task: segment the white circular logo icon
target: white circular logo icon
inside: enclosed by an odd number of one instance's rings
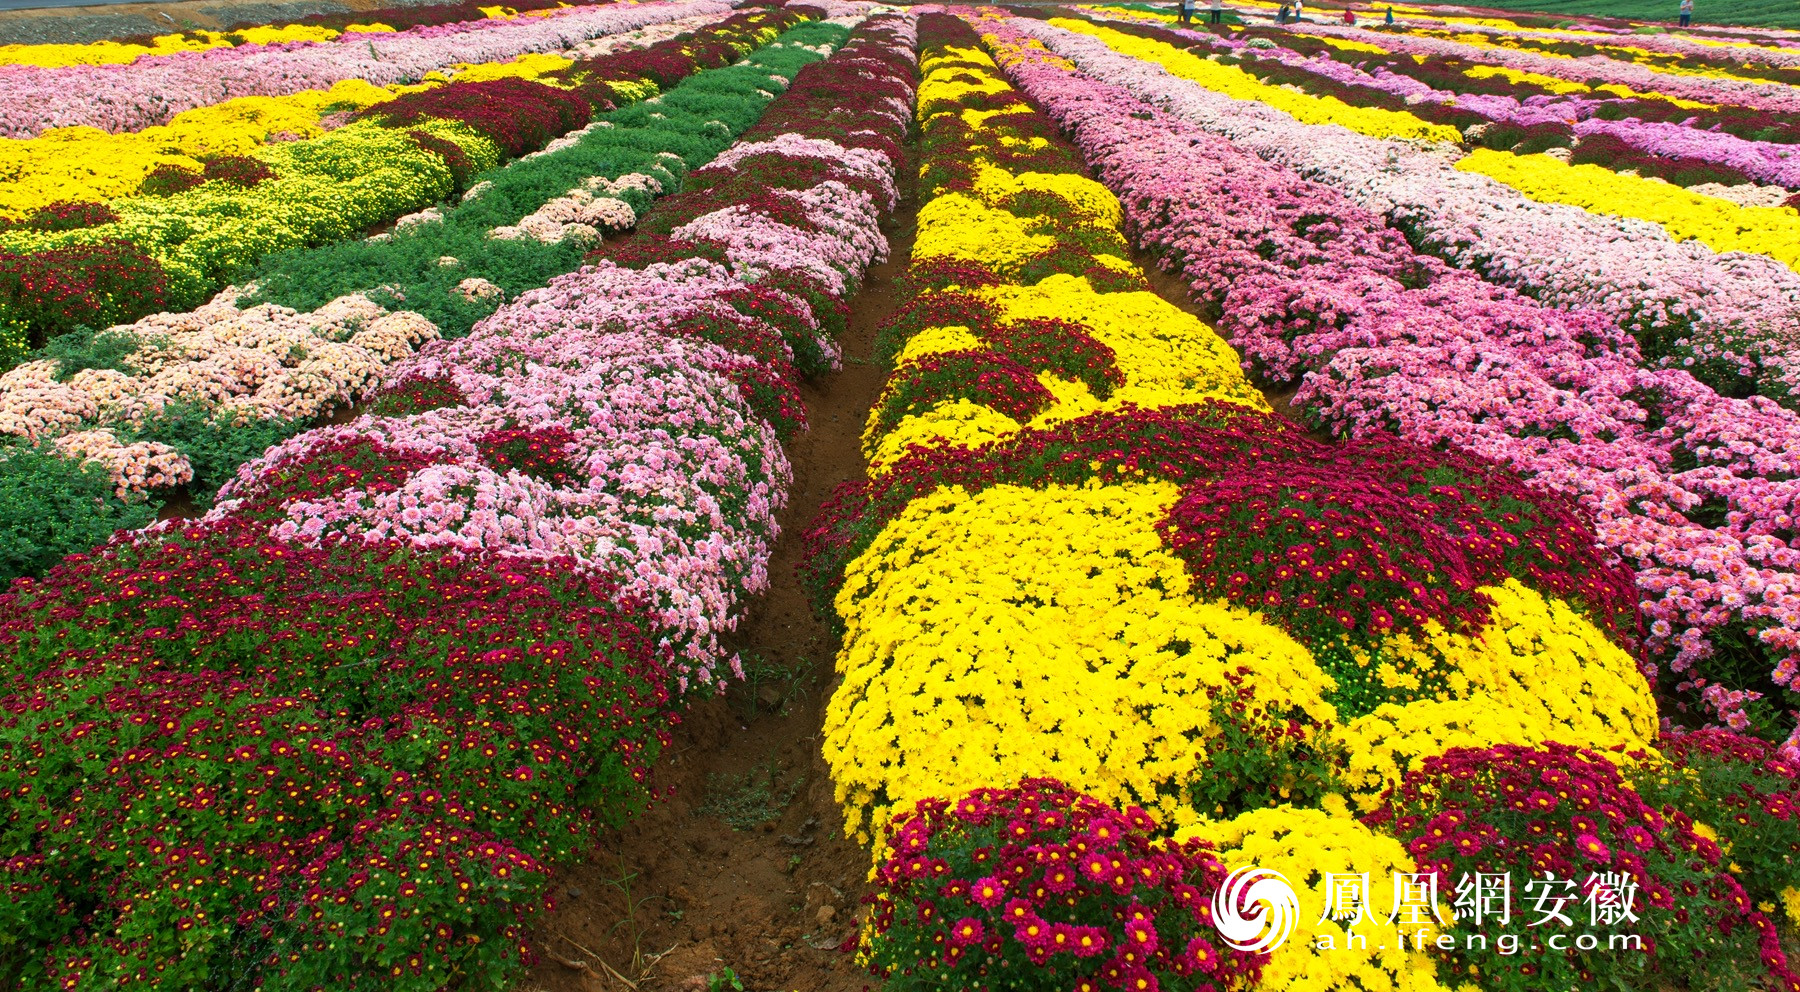
[[[1213,924],[1226,944],[1236,950],[1251,953],[1271,952],[1282,944],[1292,932],[1300,911],[1296,892],[1280,872],[1247,865],[1230,872],[1212,898]]]

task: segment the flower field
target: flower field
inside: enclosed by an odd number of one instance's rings
[[[804,589],[835,657],[799,727],[828,784],[809,802],[850,842],[863,900],[831,989],[1206,990],[1800,990],[1800,159],[1800,37],[1709,26],[1686,33],[1459,8],[1332,8],[1290,25],[1267,0],[1233,3],[1223,24],[1187,24],[1146,3],[894,8],[855,0],[413,6],[84,44],[0,46],[0,581],[1,986],[24,989],[512,989],[546,959],[630,988],[731,987],[737,973],[629,977],[549,954],[568,881],[644,811],[675,799],[670,766],[699,746],[683,727],[766,678],[764,602]],[[865,364],[885,377],[845,424],[814,409]],[[818,483],[818,451],[853,467]]]
[[[910,26],[851,6],[737,13],[709,30],[625,54],[654,103],[604,113],[481,179],[482,193],[364,249],[357,285],[436,283],[426,264],[505,290],[456,308],[448,337],[427,318],[350,293],[305,314],[271,301],[240,309],[228,298],[112,333],[152,335],[187,379],[243,380],[270,341],[330,363],[334,346],[360,351],[339,361],[368,399],[359,420],[302,431],[235,468],[208,515],[129,534],[12,590],[3,621],[13,687],[5,764],[9,944],[0,965],[17,987],[205,987],[220,975],[250,975],[261,988],[438,988],[449,982],[502,985],[519,963],[524,919],[543,903],[550,874],[651,796],[646,775],[683,699],[726,676],[734,663],[717,645],[760,586],[789,471],[780,439],[804,423],[795,381],[837,362],[829,332],[864,268],[886,250],[876,222],[890,209],[913,83]],[[497,220],[556,214],[556,237],[480,237]],[[618,248],[571,230],[586,218],[640,231]],[[289,388],[250,394],[298,400],[324,371],[298,368]],[[126,391],[155,378],[136,364],[105,377]],[[235,387],[206,398],[227,425]],[[281,412],[303,427],[319,407]],[[265,386],[286,367],[265,359]],[[445,264],[446,247],[474,249]]]

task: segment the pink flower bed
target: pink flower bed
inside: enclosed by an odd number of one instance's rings
[[[1542,487],[1571,493],[1595,516],[1602,542],[1634,568],[1647,615],[1651,673],[1662,667],[1689,700],[1740,726],[1752,718],[1780,719],[1744,685],[1795,687],[1800,668],[1800,552],[1790,544],[1800,421],[1767,399],[1725,399],[1680,370],[1643,368],[1632,340],[1599,312],[1554,310],[1413,251],[1380,217],[1343,194],[1258,157],[1259,147],[1227,140],[1136,98],[1129,88],[1148,81],[1168,92],[1173,79],[1046,25],[1010,18],[1000,29],[1003,40],[1037,38],[1084,70],[1072,72],[1036,49],[1012,49],[1003,61],[1009,77],[1063,126],[1105,183],[1119,193],[1138,236],[1220,313],[1218,325],[1266,380],[1301,380],[1294,404],[1311,419],[1346,435],[1391,430],[1423,443],[1453,445],[1512,464]]]
[[[1699,242],[1673,242],[1657,224],[1595,214],[1571,205],[1535,202],[1486,176],[1454,170],[1452,155],[1400,142],[1366,137],[1338,127],[1302,124],[1264,104],[1231,99],[1165,73],[1160,67],[1115,54],[1102,43],[1042,24],[1028,27],[1087,70],[1119,83],[1138,96],[1213,134],[1348,195],[1365,210],[1380,213],[1426,251],[1549,305],[1599,310],[1638,335],[1659,341],[1671,364],[1694,370],[1711,382],[1738,381],[1762,394],[1788,401],[1800,387],[1800,275],[1767,256],[1715,252]]]
[[[837,356],[816,309],[854,294],[864,270],[888,250],[878,222],[895,205],[894,176],[912,92],[912,21],[889,16],[866,25],[836,57],[805,68],[766,119],[662,206],[691,218],[663,238],[648,234],[607,244],[589,265],[512,300],[460,340],[435,342],[390,368],[376,413],[299,435],[239,469],[209,520],[266,520],[274,538],[311,544],[348,536],[568,561],[616,584],[622,596],[644,603],[664,644],[674,649],[682,688],[719,681],[736,664],[719,642],[768,580],[767,565],[792,473],[779,438],[800,421],[794,346]],[[799,188],[769,188],[764,178],[799,158],[813,159]],[[825,100],[839,111],[826,121]]]
[[[1377,67],[1373,72],[1326,57],[1312,57],[1286,48],[1252,49],[1244,38],[1167,27],[1167,32],[1189,40],[1204,42],[1223,53],[1272,59],[1338,83],[1372,87],[1410,101],[1450,104],[1493,121],[1523,126],[1572,123],[1575,136],[1607,134],[1649,154],[1696,159],[1721,164],[1762,182],[1800,189],[1800,148],[1790,144],[1745,139],[1735,135],[1664,122],[1602,120],[1591,116],[1606,101],[1576,94],[1551,100],[1482,93],[1457,93],[1432,87],[1423,81]]]
[[[1308,32],[1373,44],[1393,53],[1439,55],[1498,65],[1583,83],[1598,79],[1607,84],[1621,84],[1640,91],[1651,91],[1673,97],[1715,104],[1729,104],[1771,111],[1800,112],[1800,91],[1789,85],[1699,76],[1682,76],[1659,72],[1637,64],[1595,56],[1579,59],[1559,58],[1526,51],[1476,45],[1406,33],[1377,32],[1326,23],[1308,23]]]
[[[1406,19],[1407,26],[1441,26],[1456,32],[1483,34],[1496,38],[1507,37],[1588,45],[1615,45],[1655,52],[1698,57],[1710,60],[1733,54],[1731,50],[1697,43],[1680,34],[1636,34],[1624,29],[1609,29],[1590,24],[1578,25],[1576,31],[1535,28],[1526,31],[1464,22],[1451,24],[1428,15],[1409,15]],[[1800,67],[1800,49],[1759,45],[1740,53],[1747,59],[1753,54],[1757,62],[1780,67]],[[1605,31],[1619,35],[1613,39],[1596,39],[1581,32]],[[1777,40],[1771,36],[1757,34],[1756,41]],[[1447,7],[1442,12],[1456,17],[1460,12]],[[1754,29],[1739,29],[1746,33]]]
[[[235,291],[229,290],[214,301],[187,313],[159,313],[111,330],[132,335],[138,344],[128,357],[135,374],[115,369],[85,369],[61,380],[55,360],[33,360],[0,374],[0,433],[30,442],[55,440],[61,453],[97,462],[111,474],[122,497],[141,498],[151,490],[191,482],[194,470],[184,457],[166,444],[120,444],[107,426],[136,426],[175,403],[197,404],[234,423],[313,418],[368,397],[380,381],[383,365],[412,353],[415,345],[437,337],[437,328],[421,315],[405,311],[391,313],[360,295],[344,296],[308,314],[267,304],[240,311],[234,304]]]

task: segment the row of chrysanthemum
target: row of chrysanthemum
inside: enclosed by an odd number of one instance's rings
[[[451,3],[316,14],[282,24],[233,23],[215,30],[199,28],[163,34],[107,39],[82,43],[20,43],[0,45],[0,66],[20,65],[47,68],[128,64],[142,58],[222,48],[330,41],[371,33],[390,33],[419,27],[453,25],[463,22],[548,16],[560,8],[581,5],[553,0],[522,0],[514,5],[481,4],[481,0],[461,0]]]
[[[801,418],[792,381],[797,355],[830,356],[829,330],[865,267],[886,248],[876,223],[891,205],[914,76],[910,21],[890,15],[865,22],[832,57],[806,65],[754,129],[641,219],[635,240],[606,245],[593,264],[509,303],[459,341],[433,344],[395,368],[370,415],[291,439],[245,470],[208,518],[126,537],[0,595],[0,632],[10,684],[31,687],[3,702],[38,714],[0,762],[0,777],[32,784],[7,793],[4,821],[33,827],[0,834],[10,952],[0,959],[0,978],[19,987],[194,989],[223,974],[272,990],[375,988],[427,992],[460,982],[499,988],[532,956],[529,928],[557,873],[648,799],[653,761],[688,693],[730,677],[715,642],[760,584],[789,473],[778,437]],[[843,7],[846,17],[808,29],[810,40],[830,48],[865,8]]]
[[[1593,532],[1566,503],[1534,495],[1492,464],[1386,440],[1322,446],[1270,413],[1211,329],[1147,292],[1120,239],[1118,204],[995,71],[968,29],[927,15],[920,107],[924,204],[905,305],[885,338],[898,363],[864,434],[871,478],[840,491],[811,536],[808,577],[846,631],[825,745],[849,823],[881,856],[870,954],[892,989],[978,983],[1004,966],[1020,986],[1149,988],[1261,972],[1267,987],[1437,986],[1424,952],[1353,950],[1374,931],[1325,919],[1324,873],[1432,870],[1429,848],[1407,853],[1418,823],[1395,824],[1386,789],[1422,789],[1453,803],[1453,789],[1427,787],[1473,751],[1496,776],[1525,762],[1549,761],[1629,796],[1612,762],[1560,742],[1644,750],[1656,735],[1655,705],[1627,650],[1636,617],[1629,581],[1592,549]],[[1218,882],[1219,859],[1255,858],[1303,883],[1300,931],[1271,961],[1220,953],[1206,913],[1191,903]],[[1706,880],[1720,895],[1689,907],[1722,927],[1742,919],[1728,876],[1683,863],[1710,841],[1654,812],[1657,884]],[[1128,853],[1119,836],[1151,837],[1156,821],[1136,803],[1220,847]],[[1054,111],[1090,81],[1031,77],[1029,96]],[[1739,949],[1770,953],[1768,921],[1752,912]],[[1103,128],[1122,108],[1090,106],[1072,116]],[[1010,69],[1042,58],[1043,52],[1002,45]],[[1480,830],[1507,833],[1519,826],[1494,813]],[[1219,170],[1185,167],[1176,174],[1216,183]],[[1367,895],[1380,916],[1394,903],[1380,890]],[[1101,813],[1068,787],[1125,812]],[[1793,769],[1771,790],[1791,800]],[[1553,830],[1573,856],[1578,832]]]
[[[101,332],[57,338],[49,349],[0,377],[0,432],[37,451],[14,450],[0,469],[0,480],[21,498],[5,502],[0,527],[11,536],[0,575],[36,574],[63,555],[98,542],[113,528],[141,525],[179,485],[202,507],[243,461],[329,412],[367,399],[388,363],[406,356],[427,337],[459,337],[500,303],[576,267],[604,231],[631,226],[655,196],[679,187],[683,173],[708,161],[758,118],[770,99],[837,29],[800,28],[759,49],[742,65],[703,71],[647,103],[614,111],[506,166],[480,175],[456,205],[420,213],[388,235],[278,254],[261,265],[256,298],[237,292],[189,312],[157,314]],[[703,33],[697,58],[679,58],[694,42],[672,40],[650,48],[648,55],[673,54],[669,69],[701,70],[736,58],[799,18],[753,14],[719,29],[727,44],[711,45]]]
[[[346,124],[309,139],[263,145],[242,156],[227,156],[198,171],[165,165],[147,175],[162,186],[106,201],[49,208],[50,220],[0,232],[0,345],[13,351],[79,325],[101,328],[164,309],[189,310],[271,253],[355,237],[446,197],[501,161],[536,151],[616,104],[640,101],[701,68],[728,65],[798,15],[759,9],[639,51],[628,50],[570,61],[557,67],[512,66],[495,75],[426,87],[353,111]],[[689,7],[658,3],[629,23],[677,19]]]

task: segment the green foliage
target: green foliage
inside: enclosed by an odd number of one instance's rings
[[[790,669],[755,652],[744,652],[742,656],[743,681],[736,686],[731,694],[733,708],[745,722],[755,717],[767,694],[772,693],[775,701],[769,704],[776,712],[785,712],[789,705],[802,694],[813,669],[813,663],[803,656],[798,659],[794,668]]]
[[[716,774],[709,776],[707,801],[695,810],[699,815],[716,817],[736,831],[749,831],[778,818],[790,803],[805,777],[800,777],[784,786],[779,783],[779,769],[772,761],[741,776]]]
[[[238,425],[215,418],[206,406],[185,402],[175,402],[167,405],[160,413],[148,416],[132,434],[132,440],[158,441],[174,447],[188,459],[194,471],[194,478],[187,488],[196,505],[207,506],[221,485],[230,479],[240,465],[258,456],[270,447],[308,427],[306,420],[264,420]]]
[[[39,574],[69,554],[85,551],[105,541],[117,530],[144,526],[154,518],[157,504],[128,503],[117,496],[106,472],[93,465],[57,455],[44,446],[0,446],[0,585],[22,576]]]
[[[1189,787],[1190,805],[1217,820],[1227,820],[1248,811],[1286,804],[1299,808],[1317,808],[1325,796],[1346,791],[1337,773],[1345,756],[1334,752],[1330,736],[1311,721],[1291,719],[1254,698],[1253,672],[1244,667],[1227,676],[1234,691],[1217,695],[1211,700],[1212,728],[1205,741],[1205,774],[1197,776]]]
[[[107,370],[132,371],[125,359],[144,343],[135,332],[123,329],[98,331],[84,325],[78,325],[74,330],[49,340],[39,357],[57,362],[54,378],[65,382],[83,370]]]

